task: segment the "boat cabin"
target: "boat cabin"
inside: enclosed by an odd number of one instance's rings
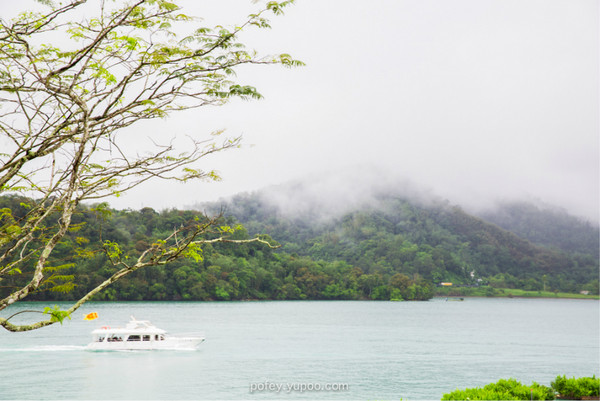
[[[164,334],[156,334],[152,335],[148,334],[132,334],[128,335],[116,334],[95,334],[94,337],[94,342],[121,342],[125,341],[132,342],[136,342],[143,341],[141,342],[160,341],[166,340]]]

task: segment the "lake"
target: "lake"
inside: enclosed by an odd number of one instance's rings
[[[442,394],[458,388],[481,386],[499,379],[513,377],[527,385],[533,381],[547,385],[558,375],[577,376],[600,375],[599,322],[599,301],[588,300],[544,299],[468,298],[463,302],[446,302],[444,297],[425,302],[313,301],[221,302],[142,302],[88,303],[63,324],[25,333],[0,332],[0,399],[288,399],[440,399]],[[147,320],[172,333],[202,332],[207,340],[195,351],[92,352],[82,349],[91,340],[90,331],[103,325],[124,326],[130,315]],[[22,309],[43,309],[44,305],[37,303],[23,303],[2,312],[3,318]],[[100,319],[84,322],[83,315],[96,311]]]

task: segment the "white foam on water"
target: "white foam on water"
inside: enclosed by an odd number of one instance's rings
[[[66,345],[47,345],[45,346],[37,346],[22,348],[0,348],[0,353],[7,352],[61,352],[80,351],[103,352],[138,352],[161,351],[193,352],[199,350],[196,348],[179,348],[175,347],[169,348],[162,348],[158,350],[133,350],[129,349],[101,350],[89,350],[86,346]]]
[[[86,346],[70,345],[46,345],[44,346],[37,346],[22,348],[0,348],[0,352],[57,352],[74,351],[78,351],[85,350]]]

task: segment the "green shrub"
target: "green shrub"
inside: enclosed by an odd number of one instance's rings
[[[585,397],[596,397],[600,396],[600,378],[596,378],[595,375],[591,377],[571,378],[567,378],[565,375],[559,376],[550,384],[556,393],[558,393],[560,398],[575,400]]]
[[[443,395],[442,400],[532,400],[555,400],[554,391],[550,388],[533,382],[530,386],[526,386],[512,378],[509,379],[501,379],[496,383],[492,383],[487,385],[482,388],[468,388],[464,390],[457,390]]]

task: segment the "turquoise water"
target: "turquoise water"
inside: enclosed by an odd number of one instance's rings
[[[310,302],[150,303],[88,303],[64,324],[26,333],[0,332],[0,399],[386,399],[439,399],[443,393],[459,388],[478,386],[503,378],[514,377],[527,384],[533,381],[548,385],[557,375],[582,376],[600,375],[599,322],[599,302],[586,300],[515,299],[475,299],[457,303],[436,299],[426,302]],[[130,315],[147,320],[171,332],[202,332],[207,339],[197,351],[89,352],[82,347],[90,341],[90,330],[105,325],[117,326],[126,324]],[[3,317],[22,309],[43,309],[44,305],[29,303],[3,311]],[[82,316],[95,310],[101,318],[94,321],[83,321]]]

